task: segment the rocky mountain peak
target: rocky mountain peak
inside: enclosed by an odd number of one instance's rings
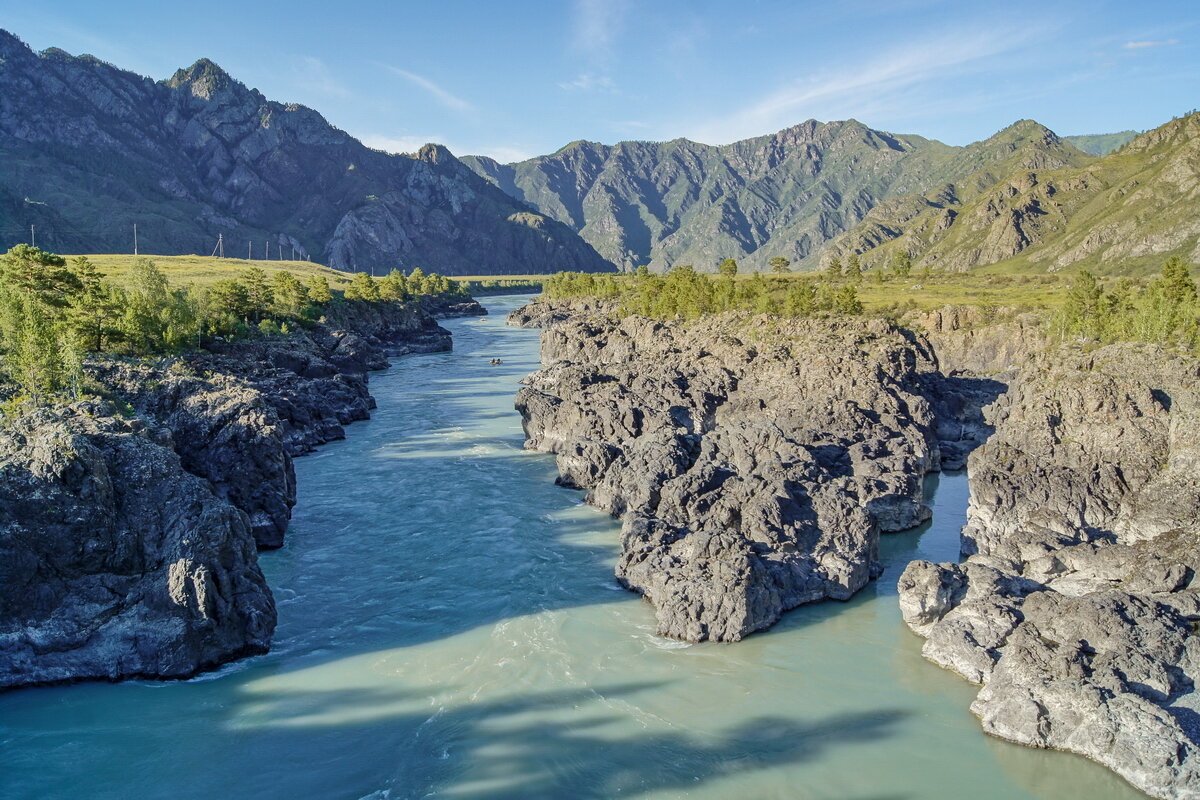
[[[208,100],[225,90],[237,88],[245,90],[244,85],[234,79],[219,65],[207,58],[201,58],[188,68],[178,70],[166,83],[171,88],[189,88],[193,96]]]
[[[432,164],[439,164],[458,160],[445,146],[435,143],[427,143],[420,148],[417,154],[418,160]]]

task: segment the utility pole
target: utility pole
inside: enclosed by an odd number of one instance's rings
[[[137,225],[135,222],[133,225],[133,235],[134,251],[134,255],[137,256],[138,254],[138,244]]]
[[[292,246],[291,251],[292,255],[291,256],[291,260],[295,262],[295,248],[296,247]]]
[[[35,225],[31,224],[30,226],[31,236],[31,246],[36,247]]]
[[[247,261],[252,260],[252,241],[248,242],[248,250]]]
[[[269,260],[269,240],[265,240],[265,260]]]
[[[219,234],[218,240],[211,257],[215,257],[224,258],[223,239],[223,234]]]

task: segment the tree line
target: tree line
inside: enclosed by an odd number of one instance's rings
[[[1200,305],[1196,284],[1190,274],[1189,264],[1176,255],[1166,260],[1158,277],[1144,286],[1127,277],[1105,282],[1086,270],[1081,270],[1074,279],[1062,306],[1051,322],[1054,333],[1065,339],[1085,339],[1107,343],[1119,341],[1136,341],[1162,344],[1200,353]]]
[[[864,312],[854,284],[822,275],[811,278],[769,276],[759,273],[738,281],[736,260],[727,259],[720,264],[718,275],[701,274],[690,265],[677,266],[664,274],[651,273],[643,266],[630,275],[560,272],[544,280],[543,294],[552,299],[592,297],[619,301],[625,313],[634,313],[656,318],[692,320],[706,314],[737,310],[788,316],[807,316],[822,313],[856,315]]]
[[[318,322],[330,305],[349,301],[404,302],[419,296],[460,296],[464,290],[446,277],[416,269],[408,276],[396,270],[380,280],[358,272],[343,293],[332,289],[324,275],[303,279],[288,271],[269,273],[256,266],[207,286],[172,286],[165,273],[150,259],[137,259],[126,279],[119,284],[108,279],[83,255],[69,262],[63,257],[22,243],[0,257],[0,349],[3,375],[17,385],[20,394],[40,403],[62,392],[78,397],[84,379],[83,364],[88,353],[146,356],[205,347],[215,340],[277,335]]]

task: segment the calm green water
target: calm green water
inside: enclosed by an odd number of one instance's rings
[[[522,451],[521,422],[511,406],[518,379],[536,367],[538,333],[504,327],[504,316],[519,300],[490,298],[491,318],[454,321],[455,353],[405,358],[371,381],[380,406],[373,420],[352,426],[349,437],[297,462],[300,500],[285,549],[261,557],[280,609],[274,652],[186,682],[82,685],[0,694],[0,798],[450,798],[535,797],[856,798],[1140,798],[1109,772],[1075,756],[1029,750],[983,736],[967,709],[974,689],[919,657],[920,641],[901,624],[893,584],[910,558],[954,559],[967,499],[963,475],[930,480],[935,515],[931,525],[884,540],[885,575],[851,602],[802,608],[771,631],[735,645],[686,645],[654,637],[650,608],[612,580],[618,523],[580,503],[580,494],[553,486],[553,459]]]

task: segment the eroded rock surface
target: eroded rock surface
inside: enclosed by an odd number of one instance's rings
[[[906,529],[929,517],[922,499],[922,477],[940,464],[934,412],[922,393],[937,376],[937,365],[911,334],[882,321],[782,321],[765,317],[721,316],[686,327],[633,316],[621,319],[538,304],[509,318],[518,324],[551,325],[542,335],[542,370],[527,378],[517,397],[529,448],[556,454],[561,484],[588,489],[588,501],[623,518],[622,549],[616,575],[625,586],[644,595],[655,607],[660,633],[682,639],[732,641],[772,625],[787,608],[827,598],[847,599],[881,571],[877,558],[878,532]]]
[[[44,409],[0,427],[0,689],[38,683],[135,677],[179,678],[268,648],[275,623],[274,603],[257,565],[256,549],[281,546],[297,494],[292,459],[344,434],[342,425],[368,417],[375,403],[367,389],[367,371],[387,366],[389,355],[449,349],[450,337],[424,309],[411,305],[344,303],[331,311],[328,323],[290,336],[239,341],[174,358],[151,360],[97,359],[88,364],[89,376],[112,400]],[[479,313],[471,304],[429,311]]]
[[[922,652],[933,661],[983,686],[972,707],[988,733],[1025,744],[1074,751],[1109,766],[1143,791],[1162,798],[1200,798],[1200,699],[1194,685],[1200,678],[1200,578],[1200,363],[1147,346],[1113,345],[1088,354],[1057,352],[1036,357],[1014,378],[1012,388],[988,412],[996,434],[970,457],[971,502],[963,535],[964,564],[911,563],[900,579],[900,603],[907,625],[927,639]]]
[[[245,515],[216,495],[208,482],[187,472],[172,448],[170,431],[112,417],[113,408],[100,404],[63,410],[42,409],[0,429],[0,688],[37,683],[133,677],[184,677],[239,656],[267,651],[277,616],[271,594],[257,564],[255,542]]]

